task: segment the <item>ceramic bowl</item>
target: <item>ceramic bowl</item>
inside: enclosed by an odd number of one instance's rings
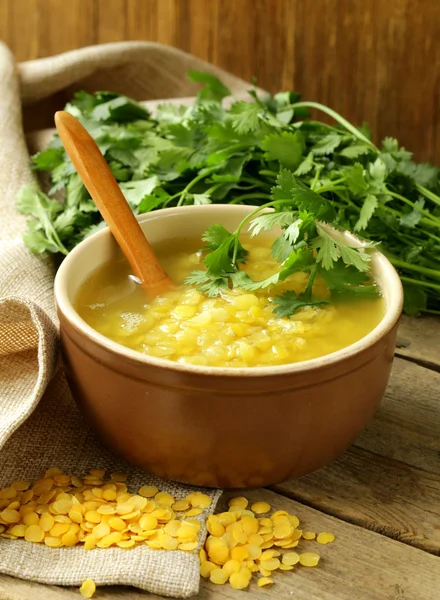
[[[130,462],[160,476],[189,484],[229,488],[252,487],[273,484],[291,477],[298,477],[324,466],[346,449],[361,432],[373,415],[386,389],[394,355],[396,331],[402,308],[403,293],[398,275],[386,257],[375,250],[372,259],[373,272],[382,289],[386,307],[384,317],[374,330],[357,342],[337,352],[315,359],[281,366],[245,368],[222,368],[185,365],[145,355],[113,342],[90,327],[75,311],[74,302],[79,289],[97,267],[120,254],[111,233],[105,228],[83,241],[68,255],[59,268],[55,282],[55,294],[60,324],[62,352],[66,375],[74,397],[85,416],[107,444]],[[150,243],[200,236],[210,224],[220,223],[231,231],[254,207],[223,205],[206,205],[159,210],[139,217],[139,221]],[[355,238],[345,233],[355,245]]]

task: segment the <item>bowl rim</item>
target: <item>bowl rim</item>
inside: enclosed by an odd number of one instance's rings
[[[393,291],[385,304],[385,314],[373,330],[356,342],[334,352],[312,359],[273,366],[241,367],[224,367],[189,365],[147,355],[122,345],[101,334],[85,322],[76,311],[67,293],[67,286],[70,269],[78,254],[91,249],[97,240],[111,235],[110,230],[106,227],[81,241],[65,258],[56,272],[54,284],[55,301],[57,309],[75,330],[91,340],[101,348],[141,365],[152,366],[173,371],[184,372],[188,374],[236,377],[262,377],[286,375],[318,369],[342,362],[348,358],[357,355],[373,345],[388,334],[397,323],[401,315],[403,304],[403,287],[397,272],[385,255],[376,249],[372,250],[372,255],[385,271],[389,284]],[[210,204],[197,206],[183,206],[162,209],[136,216],[139,223],[156,219],[160,219],[163,214],[171,215],[189,211],[205,212],[213,209],[237,212],[249,208],[249,212],[258,207],[249,205]],[[363,245],[355,235],[347,231],[343,234],[359,247]]]

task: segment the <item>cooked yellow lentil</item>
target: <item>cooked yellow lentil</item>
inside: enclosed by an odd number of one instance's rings
[[[284,282],[268,290],[252,293],[238,289],[222,291],[221,296],[209,298],[183,282],[188,274],[203,267],[199,240],[161,244],[155,249],[167,273],[176,284],[176,288],[147,304],[142,288],[131,278],[128,264],[122,259],[99,268],[82,287],[76,300],[77,311],[89,325],[107,337],[132,349],[154,356],[186,364],[222,367],[245,367],[279,365],[316,358],[348,346],[363,337],[377,325],[383,316],[384,304],[382,299],[343,301],[322,306],[302,308],[290,318],[278,318],[273,313],[273,298],[291,288],[300,294],[305,288],[307,275],[302,273],[293,274]],[[279,266],[270,254],[270,238],[259,237],[245,240],[244,245],[249,251],[247,263],[242,268],[255,280],[260,280],[274,273]],[[322,280],[317,280],[313,292],[322,297],[328,297],[328,290]]]

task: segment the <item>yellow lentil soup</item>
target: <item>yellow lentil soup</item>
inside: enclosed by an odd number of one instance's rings
[[[302,273],[293,274],[286,281],[269,289],[252,293],[240,289],[224,290],[219,297],[210,298],[183,282],[193,270],[203,269],[203,255],[199,250],[201,241],[193,239],[163,243],[154,248],[167,273],[176,284],[176,288],[147,304],[143,289],[130,276],[130,267],[124,259],[109,263],[98,269],[82,287],[76,300],[76,308],[81,317],[94,329],[116,342],[145,354],[186,364],[221,367],[247,367],[280,365],[316,358],[344,348],[365,336],[380,322],[384,313],[384,303],[382,297],[352,301],[344,300],[326,305],[302,308],[289,318],[280,318],[273,315],[274,297],[290,289],[300,294],[304,289],[309,275]],[[246,238],[243,243],[249,253],[246,264],[242,267],[253,280],[262,280],[277,271],[279,265],[271,256],[270,247],[272,239],[258,235],[258,238]],[[324,281],[317,279],[314,286],[314,293],[321,297],[329,297]]]

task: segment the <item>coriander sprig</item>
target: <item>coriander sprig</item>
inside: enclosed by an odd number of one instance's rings
[[[313,285],[317,275],[322,275],[331,293],[335,295],[354,293],[355,297],[378,294],[374,285],[364,285],[369,279],[369,254],[362,250],[350,247],[342,238],[338,238],[322,223],[335,221],[336,213],[324,198],[300,182],[288,170],[281,170],[277,179],[277,184],[272,190],[272,201],[257,208],[243,219],[234,232],[229,232],[220,225],[212,225],[203,235],[206,253],[204,263],[207,271],[195,271],[186,279],[186,283],[196,285],[209,296],[216,296],[223,289],[231,287],[254,291],[272,287],[297,272],[304,272],[309,274],[304,292],[298,296],[294,291],[288,291],[275,298],[275,315],[280,316],[291,316],[301,307],[327,304],[328,300],[313,297]],[[273,242],[272,251],[277,257],[281,237],[286,255],[277,271],[262,281],[253,281],[239,266],[245,262],[247,253],[240,242],[240,236],[247,224],[253,237],[263,231],[269,231],[276,225],[285,231]],[[277,212],[262,212],[270,208]]]

